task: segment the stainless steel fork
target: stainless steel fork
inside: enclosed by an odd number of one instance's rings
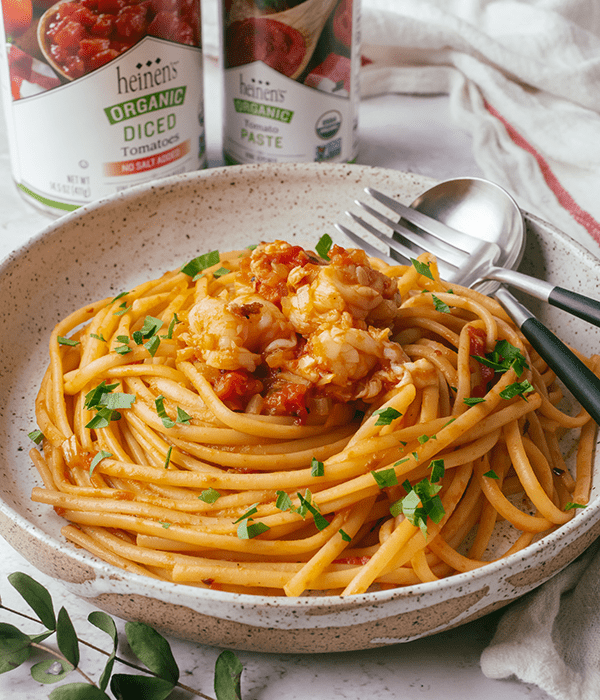
[[[354,222],[388,246],[390,254],[386,255],[355,232],[340,224],[335,226],[370,255],[381,258],[393,265],[400,263],[409,264],[420,252],[427,251],[435,255],[440,273],[447,281],[471,287],[483,279],[493,279],[501,283],[508,283],[536,297],[574,314],[600,327],[600,303],[577,294],[507,269],[493,267],[501,251],[497,244],[485,242],[445,225],[441,222],[402,204],[368,187],[365,191],[405,221],[395,221],[370,206],[358,201],[360,207],[391,230],[391,237],[352,212],[346,212]],[[534,316],[504,287],[500,286],[494,293],[532,345],[596,422],[600,424],[600,379],[554,334]]]

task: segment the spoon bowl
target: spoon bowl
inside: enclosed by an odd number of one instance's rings
[[[503,189],[492,182],[478,178],[462,177],[441,182],[426,191],[413,201],[410,207],[454,229],[486,242],[496,244],[500,249],[499,257],[494,261],[494,265],[500,268],[516,269],[520,263],[525,249],[525,227],[523,215],[515,200]],[[474,289],[488,295],[492,294],[498,289],[500,282],[487,279],[472,285]],[[424,239],[428,236],[408,222],[402,223],[413,230],[418,230]]]

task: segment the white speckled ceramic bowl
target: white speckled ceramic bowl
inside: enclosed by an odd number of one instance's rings
[[[591,504],[566,525],[520,553],[477,570],[432,583],[345,598],[331,597],[288,599],[234,594],[160,582],[119,571],[65,541],[59,533],[63,521],[47,506],[30,503],[30,491],[40,480],[27,455],[30,444],[27,434],[34,426],[33,401],[46,364],[48,336],[56,321],[87,301],[117,293],[216,246],[224,250],[278,237],[312,246],[325,231],[340,240],[333,227],[366,184],[396,195],[408,203],[433,183],[427,178],[360,166],[312,165],[239,166],[210,170],[141,186],[61,218],[0,265],[0,371],[2,394],[0,405],[0,534],[41,571],[61,580],[69,592],[89,599],[90,603],[124,618],[141,620],[181,638],[232,648],[296,653],[344,651],[407,641],[456,626],[500,607],[544,582],[578,556],[600,533],[600,511],[597,486]],[[522,270],[579,291],[596,293],[600,287],[600,264],[568,237],[534,217],[527,217],[528,241]],[[530,303],[530,307],[567,341],[588,353],[600,350],[600,330],[541,304]]]

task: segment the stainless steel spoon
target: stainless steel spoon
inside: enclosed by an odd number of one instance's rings
[[[512,198],[501,188],[490,182],[476,178],[461,178],[440,183],[424,193],[412,203],[410,208],[393,209],[407,218],[397,226],[392,226],[394,238],[414,251],[429,250],[428,243],[435,241],[438,249],[439,238],[431,238],[421,225],[414,226],[421,221],[412,215],[420,212],[451,228],[499,247],[492,263],[505,268],[518,266],[523,254],[525,241],[524,221],[520,210]],[[512,271],[504,269],[498,274],[506,278],[482,281],[483,275],[477,274],[473,280],[472,270],[479,262],[472,257],[472,264],[455,269],[452,281],[461,284],[466,283],[487,294],[494,294],[514,320],[532,345],[596,422],[600,424],[600,379],[561,341],[521,304],[501,284]],[[549,302],[553,286],[540,281],[538,286],[528,278],[526,292]],[[351,213],[352,218],[373,234],[373,227]],[[337,227],[356,242],[363,241],[343,226]],[[410,235],[410,240],[402,236],[405,232],[418,234],[416,246],[414,235]],[[391,256],[396,260],[407,255],[400,256],[391,249]],[[567,309],[572,299],[567,298],[561,307]],[[593,314],[588,319],[600,326]],[[551,288],[538,293],[546,285]],[[576,314],[585,318],[585,312]],[[498,270],[490,263],[489,268]],[[575,312],[582,310],[576,306]]]

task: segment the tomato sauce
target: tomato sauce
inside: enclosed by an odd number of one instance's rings
[[[478,369],[480,373],[480,382],[472,389],[471,393],[473,397],[481,398],[487,393],[490,383],[493,381],[495,373],[493,369],[478,362]],[[483,330],[468,326],[470,355],[485,357],[485,352],[486,333]]]
[[[76,0],[60,4],[50,19],[46,33],[47,47],[53,59],[71,79],[75,79],[102,66],[133,46],[144,36],[149,35],[189,45],[197,45],[199,41],[199,17],[198,4],[190,0]]]
[[[301,33],[296,29],[276,20],[261,18],[250,18],[231,24],[227,31],[226,38],[227,51],[226,56],[228,68],[251,63],[255,61],[261,61],[285,76],[293,75],[302,62],[306,52],[305,41]]]

